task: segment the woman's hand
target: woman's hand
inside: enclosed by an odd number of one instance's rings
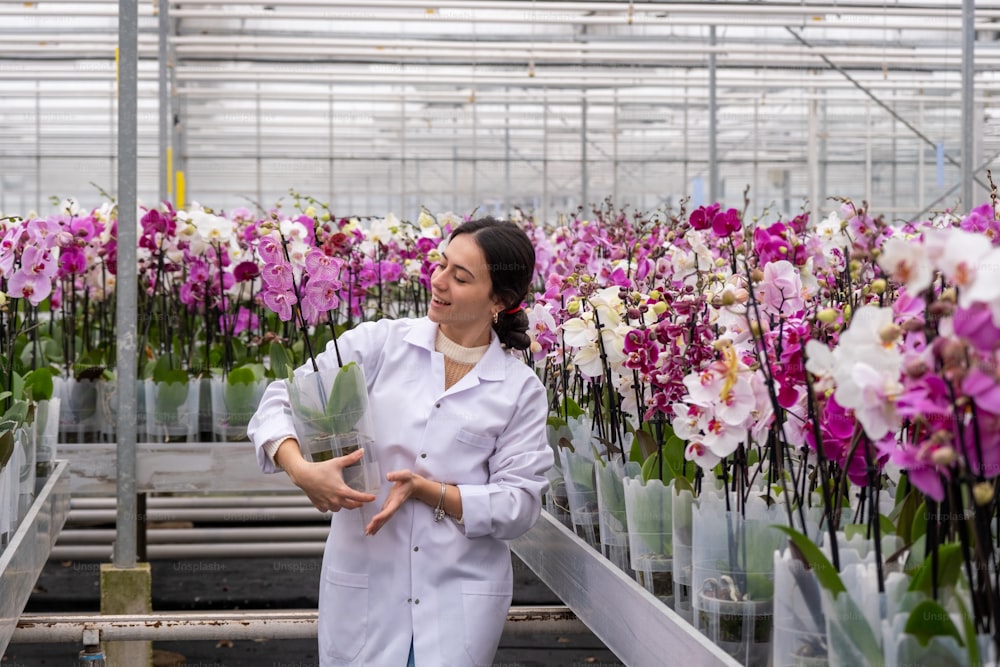
[[[301,457],[283,457],[282,464],[292,481],[305,492],[310,501],[318,510],[336,512],[342,509],[355,509],[375,499],[374,495],[352,489],[344,481],[342,472],[344,468],[360,462],[365,452],[359,449],[351,454],[321,462],[309,462]]]
[[[386,476],[387,480],[394,483],[379,513],[372,518],[365,530],[366,535],[374,535],[408,499],[416,495],[417,485],[427,480],[409,470],[391,471]]]

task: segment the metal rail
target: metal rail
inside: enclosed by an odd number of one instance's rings
[[[257,639],[307,639],[317,637],[317,610],[278,611],[272,610],[237,610],[221,612],[175,612],[140,615],[64,614],[22,614],[12,636],[11,643],[83,643],[84,631],[98,631],[101,641],[170,641],[226,639],[238,640]],[[516,606],[509,610],[504,633],[521,634],[554,633],[581,634],[590,632],[568,607],[561,606]]]

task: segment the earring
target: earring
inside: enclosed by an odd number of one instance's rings
[[[499,312],[494,310],[492,318],[493,324],[497,324],[498,322],[499,316]]]

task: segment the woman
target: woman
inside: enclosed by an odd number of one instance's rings
[[[432,297],[427,318],[367,322],[340,336],[338,342],[343,362],[356,361],[365,371],[375,431],[376,458],[387,479],[377,496],[352,490],[344,484],[341,469],[360,460],[362,452],[316,464],[304,460],[295,441],[284,382],[270,384],[248,429],[264,472],[284,470],[320,511],[335,511],[323,560],[319,616],[320,664],[399,667],[410,664],[444,667],[492,664],[512,597],[512,575],[508,541],[528,531],[538,517],[553,456],[546,437],[547,394],[537,376],[506,348],[527,349],[527,316],[519,307],[531,284],[536,255],[528,237],[516,225],[486,218],[465,223],[453,232],[431,279]],[[322,369],[337,364],[330,348],[316,359]]]

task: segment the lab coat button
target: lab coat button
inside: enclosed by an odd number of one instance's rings
[[[427,454],[425,453],[421,453],[420,456],[422,458],[426,458],[427,456]]]
[[[411,598],[407,600],[407,603],[412,603],[413,601],[413,599]]]
[[[419,546],[415,546],[413,549],[414,552],[418,552],[419,550]]]
[[[418,605],[420,603],[419,599],[415,599],[413,603]]]
[[[441,403],[439,401],[435,406],[436,408],[440,408],[441,407]]]

